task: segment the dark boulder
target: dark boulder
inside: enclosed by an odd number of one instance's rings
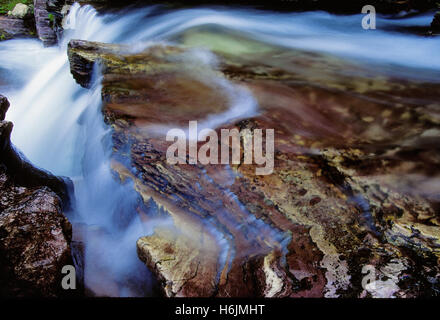
[[[439,113],[432,101],[439,100],[440,84],[398,78],[333,56],[279,48],[254,50],[248,55],[220,49],[207,40],[196,45],[212,49],[219,60],[216,75],[231,82],[234,86],[247,88],[258,102],[259,114],[220,125],[215,129],[219,137],[221,129],[249,130],[245,139],[252,139],[252,130],[276,128],[273,173],[265,176],[256,175],[254,164],[223,165],[211,164],[172,164],[167,161],[168,143],[165,139],[166,131],[148,129],[163,126],[166,130],[171,125],[185,129],[189,120],[202,120],[213,114],[219,115],[228,105],[219,87],[206,85],[206,79],[214,79],[212,69],[203,67],[188,58],[191,34],[182,37],[185,46],[151,46],[140,52],[130,53],[126,46],[74,40],[69,44],[69,58],[73,75],[82,86],[89,86],[94,62],[101,65],[103,112],[106,121],[113,130],[114,160],[111,167],[123,181],[132,180],[144,203],[137,209],[146,226],[159,215],[171,219],[137,241],[138,256],[157,277],[165,295],[172,297],[370,297],[429,297],[438,293],[440,221],[438,215],[437,191],[430,185],[424,188],[411,180],[427,173],[434,178],[440,176],[438,161]],[[362,286],[364,264],[374,269],[379,280],[372,286]],[[226,33],[220,36],[225,43],[247,42],[251,40]],[[412,102],[421,97],[427,100],[424,106]],[[398,107],[394,97],[402,97]],[[259,48],[254,42],[250,47]]]
[[[63,208],[70,206],[68,188],[72,186],[71,182],[34,167],[20,156],[10,142],[10,137],[13,127],[13,123],[3,120],[9,104],[6,98],[0,95],[0,296],[11,297],[19,297],[40,296],[49,297],[69,295],[72,293],[62,289],[61,282],[63,275],[61,271],[64,265],[73,265],[70,247],[72,232],[70,223],[63,214]]]
[[[53,15],[50,15],[47,9],[47,0],[34,0],[34,13],[37,32],[38,36],[45,46],[51,46],[57,44],[57,37],[56,33],[52,27],[53,21]]]
[[[5,116],[10,104],[6,97],[0,95],[0,120],[4,120],[5,118]]]

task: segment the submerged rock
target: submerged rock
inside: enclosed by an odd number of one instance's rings
[[[156,46],[134,53],[123,46],[77,41],[69,43],[69,58],[73,75],[82,86],[89,87],[93,66],[99,61],[103,75],[102,81],[103,111],[106,122],[113,127],[114,156],[113,167],[123,181],[131,179],[144,201],[137,211],[146,225],[158,224],[155,233],[141,238],[137,242],[139,256],[161,281],[165,296],[357,297],[396,297],[435,296],[439,293],[440,223],[438,213],[439,135],[438,83],[415,78],[411,80],[400,77],[400,70],[380,70],[372,66],[363,66],[328,55],[270,47],[235,35],[190,31],[181,36],[182,47]],[[255,133],[255,129],[275,129],[274,172],[268,175],[255,175],[256,164],[175,164],[168,163],[166,153],[171,143],[164,138],[170,128],[188,129],[188,120],[197,120],[201,123],[209,118],[219,136],[221,129],[250,130],[240,139],[243,146]],[[235,119],[226,113],[235,103],[238,109]],[[193,47],[210,48],[216,56]],[[248,108],[242,114],[243,106],[254,104],[257,109]]]
[[[11,145],[10,136],[13,127],[11,122],[3,121],[3,115],[0,119],[0,296],[7,297],[45,297],[64,296],[71,293],[61,288],[61,280],[64,275],[61,272],[63,266],[73,264],[70,248],[72,230],[69,222],[63,215],[63,211],[69,204],[66,182],[59,178],[35,168],[24,160],[22,160]],[[6,111],[9,104],[4,96],[0,96],[2,111]]]

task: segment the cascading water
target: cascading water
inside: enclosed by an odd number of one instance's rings
[[[84,279],[86,286],[94,295],[115,296],[145,296],[151,292],[148,272],[143,264],[137,257],[135,244],[138,237],[149,233],[141,224],[135,210],[138,199],[132,187],[118,183],[110,170],[111,139],[108,128],[104,125],[101,112],[101,92],[98,78],[94,88],[89,91],[79,87],[71,77],[66,52],[69,39],[74,38],[112,42],[121,34],[115,30],[127,30],[128,19],[121,19],[105,28],[102,19],[96,17],[96,12],[91,6],[81,7],[76,3],[72,8],[65,26],[66,31],[59,48],[44,49],[34,41],[19,41],[18,47],[31,55],[41,57],[40,68],[35,68],[34,64],[18,65],[31,75],[31,79],[19,93],[12,88],[5,88],[13,106],[7,117],[17,125],[14,131],[13,141],[33,163],[54,173],[71,177],[75,187],[75,212],[68,216],[75,226],[74,235],[79,233],[86,245],[84,255]],[[83,224],[87,225],[83,228],[79,227]]]
[[[65,23],[65,31],[58,48],[44,48],[37,40],[11,40],[0,44],[0,71],[3,79],[8,79],[8,83],[0,83],[0,89],[9,99],[12,105],[7,118],[15,123],[12,140],[33,163],[56,174],[70,177],[75,183],[75,211],[69,218],[78,225],[85,225],[84,238],[86,243],[85,260],[85,286],[97,295],[124,296],[141,296],[151,292],[148,273],[144,265],[137,258],[135,245],[138,237],[149,233],[134,211],[140,200],[129,182],[122,184],[114,177],[110,167],[112,148],[110,129],[104,125],[101,112],[101,96],[99,72],[92,89],[86,90],[77,85],[71,76],[66,52],[69,39],[77,39],[130,44],[133,51],[141,50],[153,42],[178,41],[176,36],[190,29],[207,25],[234,31],[251,38],[273,45],[346,55],[352,58],[363,59],[386,65],[391,62],[407,67],[415,67],[439,73],[440,61],[435,57],[440,47],[440,43],[431,39],[405,35],[394,37],[392,46],[388,44],[390,35],[384,31],[366,32],[354,24],[360,24],[360,16],[337,17],[322,12],[285,14],[231,9],[191,9],[156,15],[157,7],[139,9],[134,12],[124,12],[119,16],[112,15],[98,16],[93,7],[74,4]],[[255,103],[251,95],[238,90],[234,108],[226,115],[239,116],[255,111]],[[415,26],[429,23],[428,15],[415,18],[397,20],[402,26]],[[222,83],[226,91],[234,91],[230,83]],[[209,123],[219,124],[218,120],[211,117]],[[380,18],[377,23],[388,24],[387,20]]]

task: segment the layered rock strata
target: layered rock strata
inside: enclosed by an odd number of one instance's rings
[[[20,157],[11,144],[10,139],[12,128],[12,123],[4,120],[4,116],[10,104],[5,97],[0,96],[0,296],[7,297],[54,297],[70,295],[72,294],[61,287],[63,265],[73,265],[70,248],[72,230],[69,221],[63,216],[63,208],[69,206],[68,189],[64,180],[34,167]]]

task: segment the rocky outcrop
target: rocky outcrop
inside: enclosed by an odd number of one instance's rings
[[[63,32],[62,24],[63,18],[67,15],[69,6],[76,2],[80,3],[82,5],[89,4],[93,6],[97,9],[112,8],[114,5],[113,1],[102,0],[90,1],[57,0],[34,0],[34,12],[36,29],[38,36],[45,46],[52,46],[57,44],[58,38]],[[121,8],[121,5],[117,6]]]
[[[82,87],[89,88],[92,84],[93,70],[95,63],[108,55],[117,55],[122,46],[109,44],[90,42],[82,40],[71,40],[68,45],[68,54],[70,65],[70,69],[73,77]],[[110,68],[111,61],[106,61],[104,68]]]
[[[6,113],[10,105],[10,104],[7,98],[1,95],[0,96],[0,121],[3,121],[5,119]]]
[[[408,297],[437,295],[440,284],[440,223],[438,212],[437,180],[439,176],[438,151],[440,116],[437,105],[439,88],[438,83],[400,78],[398,70],[379,70],[373,66],[360,66],[331,56],[271,47],[226,33],[192,30],[181,36],[183,47],[153,46],[135,54],[126,47],[79,41],[69,43],[69,56],[72,74],[82,86],[89,87],[93,66],[98,62],[102,71],[103,114],[113,129],[114,154],[113,167],[123,181],[132,180],[144,203],[139,206],[138,213],[146,225],[157,225],[153,235],[146,235],[137,241],[139,256],[158,277],[167,296],[357,297]],[[216,116],[223,120],[214,130],[236,129],[247,133],[241,137],[242,146],[253,137],[256,129],[275,129],[274,172],[268,175],[255,175],[257,164],[190,164],[188,152],[186,164],[169,164],[166,155],[170,143],[164,138],[169,128],[188,128],[188,120],[204,121]],[[226,111],[233,105],[237,96],[241,108],[255,99],[257,112],[250,111],[236,119],[228,119]],[[210,48],[216,57],[205,51],[194,47]]]
[[[435,15],[431,24],[431,29],[434,34],[440,34],[440,12],[437,12]]]
[[[9,105],[5,97],[1,96],[0,133],[0,296],[7,297],[45,297],[64,296],[71,293],[62,289],[61,280],[64,275],[61,272],[63,266],[73,264],[70,248],[72,230],[69,221],[62,215],[63,209],[68,206],[68,196],[66,183],[61,179],[35,168],[30,164],[20,158],[12,146],[10,140],[10,136],[12,129],[12,123],[4,120],[4,113]]]
[[[33,19],[22,19],[11,17],[4,16],[0,16],[0,40],[6,40],[14,38],[28,38],[35,37],[35,28],[33,25]]]
[[[436,0],[358,0],[350,1],[352,0],[332,2],[321,0],[299,0],[283,1],[281,0],[274,3],[268,4],[267,1],[257,1],[256,4],[263,6],[271,6],[279,7],[282,11],[284,2],[284,7],[290,8],[285,10],[324,10],[329,12],[342,13],[360,13],[362,7],[366,5],[373,5],[378,12],[392,14],[404,11],[408,12],[413,11],[424,11],[432,9],[436,7]]]
[[[18,185],[31,188],[41,186],[48,186],[61,200],[63,209],[68,209],[72,206],[69,196],[69,192],[73,187],[72,182],[67,178],[63,178],[57,177],[43,170],[36,168],[30,163],[23,159],[11,144],[10,137],[13,127],[12,122],[2,121],[2,129],[0,137],[0,161],[8,168],[8,172],[10,176]]]

